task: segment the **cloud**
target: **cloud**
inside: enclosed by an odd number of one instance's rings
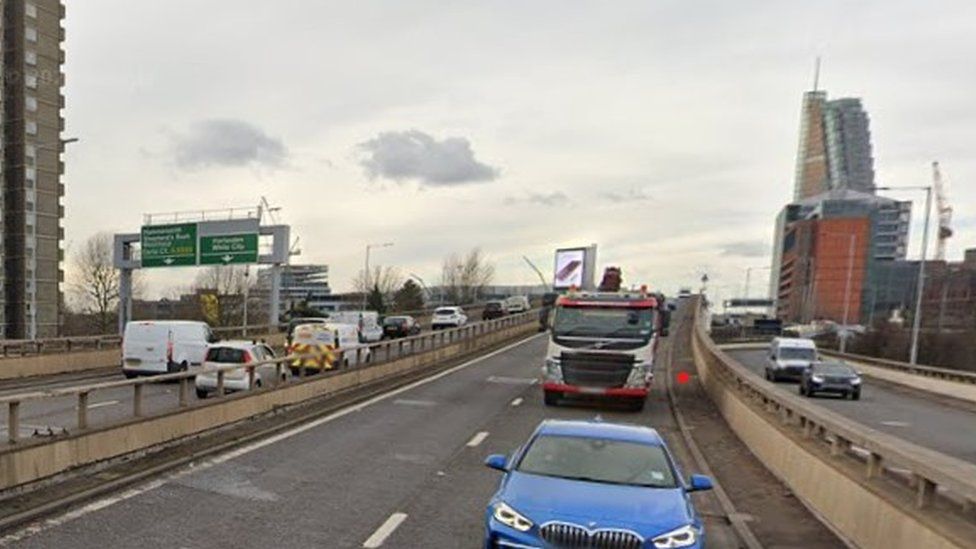
[[[566,194],[560,191],[555,191],[546,193],[538,193],[532,192],[528,193],[522,198],[511,197],[511,196],[505,198],[504,205],[513,205],[521,203],[534,204],[549,207],[567,206],[572,202]]]
[[[359,162],[371,179],[384,178],[396,181],[415,180],[423,185],[436,186],[450,186],[495,180],[500,174],[499,169],[480,162],[476,159],[469,140],[462,137],[448,137],[440,142],[429,134],[416,130],[399,132],[384,132],[358,146],[366,155]]]
[[[640,202],[652,200],[651,196],[647,194],[645,189],[635,187],[623,192],[619,191],[605,191],[600,193],[600,197],[607,201],[615,203],[619,203]]]
[[[233,119],[209,119],[194,123],[186,134],[175,136],[173,146],[173,152],[175,163],[180,169],[195,170],[211,167],[237,167],[251,165],[259,165],[269,167],[280,167],[289,155],[284,143],[280,139],[269,136],[265,131],[245,121]]]
[[[738,241],[725,244],[721,250],[721,255],[726,257],[730,256],[752,258],[765,257],[770,254],[771,247],[768,243],[761,241]]]

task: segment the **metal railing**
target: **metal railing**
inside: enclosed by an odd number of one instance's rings
[[[97,392],[129,387],[132,391],[132,406],[130,415],[116,422],[145,416],[145,386],[176,381],[179,385],[175,406],[181,408],[189,406],[189,386],[195,376],[203,372],[217,374],[215,395],[220,398],[226,395],[225,379],[228,372],[245,369],[247,376],[249,390],[273,390],[290,384],[303,382],[307,378],[319,378],[352,369],[366,368],[466,341],[471,341],[481,336],[511,327],[536,321],[536,313],[531,311],[490,321],[470,323],[457,328],[434,331],[411,337],[387,340],[334,353],[333,367],[308,375],[304,360],[319,360],[320,354],[291,355],[245,365],[236,364],[154,376],[0,396],[0,405],[7,408],[7,442],[14,445],[20,440],[21,418],[24,406],[53,399],[71,398],[75,400],[78,415],[73,427],[79,430],[90,429],[89,412],[90,397]],[[257,368],[275,365],[274,383],[268,387],[256,387]],[[284,370],[299,360],[298,376],[283,378]]]
[[[842,353],[831,350],[820,350],[821,354],[833,357],[862,363],[872,366],[909,374],[955,382],[971,384],[976,384],[976,372],[972,372],[922,365],[912,365],[908,363],[850,353]]]
[[[709,367],[721,380],[723,385],[763,413],[768,421],[797,432],[806,443],[826,449],[832,459],[856,460],[862,471],[861,483],[891,481],[905,490],[896,491],[906,498],[913,498],[916,509],[927,509],[937,503],[948,511],[963,518],[970,524],[976,523],[976,465],[877,431],[796,396],[778,390],[722,351],[709,336],[699,320],[698,316],[693,337]]]

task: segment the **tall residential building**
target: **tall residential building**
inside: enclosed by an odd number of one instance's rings
[[[794,186],[794,202],[837,189],[848,189],[872,194],[875,182],[868,116],[858,98],[845,98],[828,101],[826,91],[812,91],[804,94],[801,116],[800,135]]]
[[[61,160],[64,98],[63,94],[64,30],[61,23],[66,13],[61,0],[0,0],[4,84],[2,93],[3,193],[2,211],[3,247],[2,337],[28,339],[58,336],[63,299],[61,289],[64,233],[62,228],[64,187],[61,181],[64,166]]]

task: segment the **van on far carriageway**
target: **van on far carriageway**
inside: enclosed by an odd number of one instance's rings
[[[122,368],[124,375],[128,378],[144,375],[153,375],[186,371],[192,366],[199,366],[204,360],[210,343],[216,342],[217,338],[205,322],[193,321],[129,321],[125,328],[122,345]]]

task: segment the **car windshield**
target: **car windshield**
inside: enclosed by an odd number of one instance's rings
[[[239,364],[245,362],[245,352],[243,349],[228,347],[215,347],[209,349],[207,353],[206,361],[218,363]]]
[[[599,307],[591,306],[581,307],[577,306],[569,307],[558,307],[553,326],[553,335],[558,336],[576,336],[605,338],[637,339],[649,339],[653,331],[655,319],[655,311],[649,308],[635,309],[620,307]]]
[[[806,348],[800,348],[785,347],[780,348],[779,355],[780,360],[807,360],[811,361],[816,359],[816,352],[814,349]]]
[[[856,373],[849,367],[842,364],[820,364],[815,366],[814,372],[820,374],[839,376],[852,376]]]
[[[517,470],[524,473],[594,482],[660,488],[676,488],[675,477],[668,458],[663,448],[658,446],[598,438],[543,435],[535,439],[519,463]]]

